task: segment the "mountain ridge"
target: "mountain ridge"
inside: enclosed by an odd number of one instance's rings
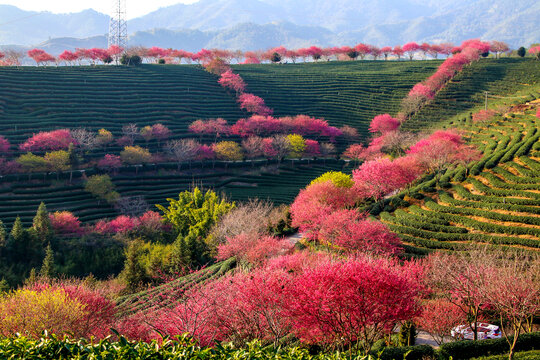
[[[309,43],[322,46],[353,45],[360,42],[370,43],[378,46],[402,44],[409,41],[426,42],[459,42],[471,38],[506,41],[512,47],[526,46],[540,39],[540,30],[536,25],[540,12],[540,4],[533,0],[477,0],[471,1],[457,0],[450,6],[437,0],[406,0],[399,2],[384,0],[373,2],[365,0],[337,0],[330,3],[319,0],[284,0],[277,4],[270,0],[203,0],[189,5],[179,4],[161,8],[146,15],[127,21],[132,45],[155,45],[174,48],[179,43],[191,44],[195,40],[201,40],[198,48],[209,47],[248,50],[284,45],[288,47],[300,47]],[[90,9],[71,14],[55,14],[48,12],[25,11],[9,5],[0,5],[0,18],[6,19],[0,26],[0,44],[14,44],[28,46],[35,46],[54,39],[68,37],[81,39],[81,43],[87,43],[89,38],[107,35],[109,16]],[[171,37],[175,38],[173,43],[165,43]],[[310,36],[306,33],[309,28],[314,33]],[[252,29],[253,34],[241,33]],[[146,43],[151,39],[153,44]]]

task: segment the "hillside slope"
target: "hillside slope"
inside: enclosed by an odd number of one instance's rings
[[[93,130],[106,128],[118,137],[124,124],[135,123],[141,127],[161,122],[173,131],[173,138],[191,137],[186,128],[196,119],[222,117],[232,122],[249,115],[240,110],[233,95],[226,92],[217,82],[217,78],[194,65],[145,65],[137,68],[108,66],[82,67],[44,67],[0,68],[0,128],[0,135],[7,137],[12,144],[19,144],[35,132],[63,128],[86,127]],[[248,90],[264,97],[279,115],[294,115],[302,112],[327,118],[332,125],[350,124],[364,131],[370,119],[376,112],[386,108],[394,108],[412,85],[431,75],[439,61],[420,62],[337,62],[316,64],[241,66],[236,68],[246,79]],[[194,184],[225,191],[234,200],[244,200],[250,197],[259,197],[281,203],[291,202],[299,190],[325,171],[342,169],[344,162],[321,161],[314,163],[277,165],[262,161],[255,164],[216,164],[214,168],[197,166],[179,171],[174,163],[147,164],[141,168],[125,167],[112,179],[121,196],[143,196],[150,204],[163,203]],[[84,178],[96,174],[97,168],[88,168],[61,175],[58,181],[55,174],[9,175],[0,180],[0,219],[10,225],[17,215],[29,224],[40,202],[44,200],[50,211],[71,210],[85,222],[117,214],[113,208],[84,191]],[[119,154],[121,147],[114,145],[104,149],[95,149],[85,155],[93,162],[108,153]],[[156,141],[144,142],[141,138],[137,143],[155,153],[162,150]],[[214,136],[201,139],[207,143],[214,142]],[[16,157],[21,153],[14,150],[10,157]]]
[[[473,124],[470,120],[458,127],[483,151],[483,158],[467,168],[461,166],[455,169],[449,169],[438,179],[429,180],[404,193],[402,198],[411,205],[397,210],[392,213],[381,213],[381,220],[400,236],[412,253],[429,249],[451,249],[471,242],[475,243],[517,247],[533,250],[540,250],[540,119],[535,116],[540,100],[534,100],[529,103],[511,108],[504,116],[498,116],[490,122]]]

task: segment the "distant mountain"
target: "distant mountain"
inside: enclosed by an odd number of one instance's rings
[[[283,22],[273,24],[259,25],[251,23],[240,24],[227,29],[213,31],[156,29],[148,31],[139,31],[129,36],[129,43],[133,45],[169,47],[183,49],[190,51],[197,51],[203,48],[218,48],[256,50],[272,47],[276,44],[285,44],[292,48],[297,48],[315,44],[322,46],[328,46],[335,41],[335,33],[321,27],[301,26]],[[65,37],[52,39],[41,43],[39,47],[46,51],[56,55],[65,50],[72,50],[79,48],[107,47],[107,37],[103,35],[81,39]],[[24,50],[31,49],[27,45]]]
[[[439,0],[287,0],[201,0],[191,5],[179,4],[163,8],[128,22],[131,44],[184,48],[191,51],[206,47],[215,47],[233,49],[260,49],[281,45],[293,47],[315,44],[322,46],[352,44],[364,42],[380,46],[401,44],[408,41],[451,42],[457,43],[470,38],[495,39],[508,42],[512,47],[526,46],[540,39],[540,29],[537,25],[540,14],[540,3],[536,0],[455,0],[451,2]],[[79,43],[95,43],[100,35],[103,40],[108,29],[108,16],[89,10],[73,14],[56,14],[23,11],[12,6],[0,5],[0,44],[16,44],[30,46],[58,46],[66,37],[79,38],[90,38]],[[82,46],[75,40],[70,40],[73,47]]]
[[[90,9],[78,13],[62,14],[55,14],[48,12],[43,12],[25,11],[13,6],[5,5],[0,5],[0,44],[8,44],[35,45],[52,38],[63,37],[67,36],[80,38],[84,38],[93,36],[106,34],[108,30],[109,16],[100,13]]]

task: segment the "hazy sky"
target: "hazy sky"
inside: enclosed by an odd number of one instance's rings
[[[112,9],[113,0],[92,0],[88,1],[82,0],[0,0],[0,4],[5,5],[13,5],[25,10],[44,11],[49,11],[55,13],[61,13],[76,12],[90,8],[103,13],[109,14]],[[127,18],[133,18],[143,15],[162,7],[179,3],[193,3],[198,0],[127,0]]]

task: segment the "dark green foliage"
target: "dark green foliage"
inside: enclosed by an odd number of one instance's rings
[[[61,340],[54,336],[45,339],[39,340],[31,340],[22,337],[0,340],[0,353],[11,359],[23,358],[28,360],[41,359],[107,359],[112,360],[167,359],[245,359],[278,360],[358,360],[366,359],[364,355],[351,355],[347,352],[326,353],[310,354],[306,348],[294,347],[278,348],[263,346],[257,342],[250,343],[244,348],[237,348],[230,344],[221,344],[211,348],[202,348],[186,336],[182,336],[174,340],[166,339],[162,341],[154,341],[149,343],[129,341],[120,335],[117,341],[110,339],[91,342],[70,340],[66,339]],[[379,359],[383,360],[421,360],[434,356],[434,350],[427,345],[413,347],[395,348],[386,348]]]
[[[126,259],[124,269],[121,275],[126,285],[126,290],[129,292],[133,292],[139,289],[150,280],[149,276],[144,266],[141,262],[141,257],[143,250],[143,242],[139,240],[133,240],[128,246],[126,253]]]
[[[2,254],[2,250],[6,245],[7,237],[8,235],[4,224],[0,219],[0,255]]]
[[[120,63],[123,65],[138,66],[142,64],[142,60],[140,56],[136,55],[130,56],[126,54],[123,54],[120,60]]]
[[[159,59],[158,62],[158,64],[165,64],[166,63],[165,59]]]
[[[55,274],[54,263],[54,253],[51,247],[51,244],[49,243],[45,251],[45,257],[44,259],[39,273],[40,277],[47,278],[53,278]]]
[[[379,360],[422,360],[431,358],[435,356],[435,350],[431,346],[427,345],[419,345],[415,346],[393,347],[387,347],[383,349]],[[371,354],[377,358],[379,352],[374,352]]]
[[[527,351],[523,352],[515,353],[513,359],[516,360],[536,360],[540,359],[540,350],[530,350],[532,351]],[[507,360],[509,355],[505,354],[503,355],[484,356],[476,358],[473,360]]]
[[[52,227],[48,212],[45,205],[42,201],[39,206],[33,221],[32,229],[34,230],[37,237],[43,245],[49,240],[52,235]]]
[[[524,57],[526,54],[526,49],[522,46],[523,47],[519,47],[517,51],[517,55],[520,57]]]
[[[275,52],[274,52],[271,57],[271,62],[276,63],[280,62],[282,59],[281,55],[279,53]]]
[[[78,154],[76,153],[74,145],[71,143],[69,146],[68,151],[69,163],[73,169],[75,169],[79,167],[80,161]]]
[[[126,256],[125,253],[125,242],[108,236],[103,236],[95,234],[90,234],[75,238],[67,239],[65,238],[53,239],[52,244],[55,249],[55,266],[58,273],[76,277],[83,278],[91,274],[100,279],[105,279],[119,274],[123,268]]]
[[[439,355],[442,360],[447,360],[451,358],[456,359],[465,360],[481,356],[503,354],[507,353],[509,350],[509,346],[507,340],[503,338],[499,339],[495,339],[476,341],[458,341],[441,345],[439,352]],[[520,334],[514,351],[526,351],[539,348],[540,340],[540,332]],[[510,337],[510,341],[512,341],[512,337]]]
[[[355,50],[350,50],[352,51],[347,52],[347,56],[352,59],[356,59],[359,55],[359,52]]]
[[[416,332],[416,328],[415,324],[411,321],[405,321],[401,326],[399,334],[399,345],[402,346],[413,346],[415,345],[417,333]]]

